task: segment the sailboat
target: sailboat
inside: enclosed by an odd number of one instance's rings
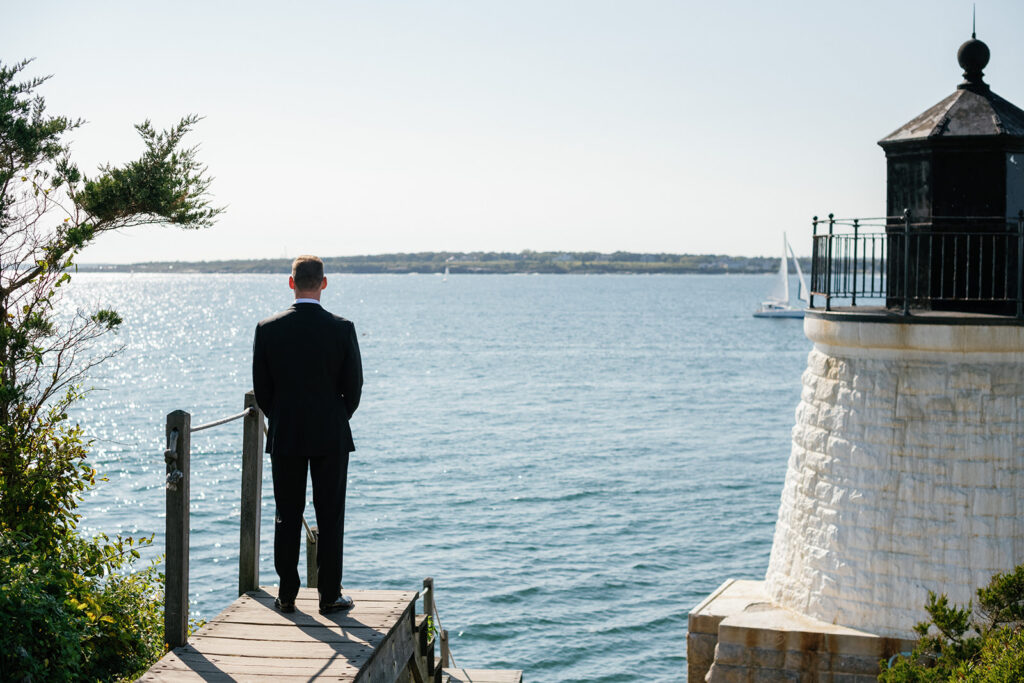
[[[792,258],[799,280],[798,301],[809,302],[808,289],[799,262],[787,240],[784,232],[783,237],[783,251],[775,284],[765,301],[763,301],[759,309],[753,313],[754,317],[787,318],[804,318],[804,308],[790,305],[788,258]]]

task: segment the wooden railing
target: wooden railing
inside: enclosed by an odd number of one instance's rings
[[[243,412],[193,428],[190,413],[179,409],[169,413],[166,420],[166,510],[165,640],[172,649],[186,643],[189,619],[188,611],[189,547],[190,456],[191,438],[193,433],[243,419],[240,534],[238,582],[238,595],[259,588],[260,513],[264,435],[263,416],[256,404],[252,391],[245,393]]]
[[[243,412],[193,427],[190,413],[179,409],[169,413],[166,419],[166,504],[165,641],[172,650],[187,643],[189,620],[188,589],[189,584],[190,484],[190,454],[192,434],[239,420],[243,420],[239,567],[238,572],[238,595],[258,589],[263,457],[265,429],[263,415],[256,403],[253,392],[249,391],[244,395]],[[423,630],[433,632],[433,638],[423,637],[418,658],[431,659],[427,670],[433,671],[433,642],[440,643],[441,666],[455,665],[449,647],[448,632],[442,628],[435,600],[434,580],[428,577],[424,580],[421,595],[425,620],[429,617],[430,627]],[[310,527],[303,519],[306,530],[307,587],[317,587],[317,526]]]

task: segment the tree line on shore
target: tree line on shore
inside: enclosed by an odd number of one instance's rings
[[[519,252],[454,252],[450,251],[399,253],[372,255],[326,257],[324,261],[327,273],[442,273],[447,269],[453,274],[554,273],[704,273],[713,274],[774,272],[778,267],[778,257],[758,257],[657,253],[652,254],[620,251],[610,253],[551,251],[542,252],[526,250]],[[279,273],[288,271],[292,260],[288,258],[181,262],[149,262],[129,264],[83,264],[78,267],[80,272],[201,273]],[[810,259],[801,259],[801,267],[809,272]]]

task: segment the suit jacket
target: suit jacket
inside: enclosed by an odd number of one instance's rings
[[[312,303],[297,303],[286,310],[260,322],[256,328],[253,352],[253,383],[256,402],[269,419],[266,452],[281,455],[297,455],[315,457],[350,452],[355,449],[348,420],[359,404],[363,379],[360,353],[353,323]]]

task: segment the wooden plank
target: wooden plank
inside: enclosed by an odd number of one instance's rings
[[[228,607],[216,617],[216,621],[226,621],[251,623],[314,625],[318,623],[327,626],[352,626],[361,625],[373,627],[396,622],[404,611],[401,607],[382,603],[377,606],[365,605],[361,607],[357,605],[353,609],[321,615],[316,608],[304,609],[299,605],[294,613],[284,613],[277,610],[271,605],[257,601],[244,596]]]
[[[279,680],[289,683],[305,680],[332,680],[365,683],[394,683],[400,675],[408,676],[408,666],[416,654],[414,622],[417,591],[346,591],[357,603],[352,610],[322,616],[317,611],[319,596],[315,590],[303,589],[298,596],[296,612],[286,614],[274,609],[271,590],[264,588],[244,594],[191,637],[190,643],[167,654],[140,680],[195,681],[251,681],[262,683]]]
[[[332,613],[333,614],[349,614],[365,612],[370,613],[386,613],[391,612],[400,613],[413,603],[409,602],[356,602],[353,608]],[[242,608],[250,610],[261,610],[283,614],[288,614],[277,609],[272,600],[263,597],[255,599],[247,595],[238,599],[224,610]],[[296,600],[296,611],[304,613],[319,613],[319,605],[317,601],[303,600]]]
[[[292,614],[296,613],[313,614],[319,614],[319,607],[317,603],[308,601],[296,602],[296,612],[292,613],[282,612],[275,607],[273,602],[256,600],[238,601],[227,609],[234,607],[250,610],[262,610],[279,614]],[[399,603],[373,603],[358,603],[352,608],[329,614],[402,614],[408,605]]]
[[[350,615],[344,612],[323,615],[298,611],[290,614],[283,614],[272,610],[260,608],[253,609],[241,606],[226,609],[219,617],[219,621],[234,623],[304,626],[335,626],[347,628],[360,627],[390,629],[398,620],[402,613],[396,612],[375,612]]]
[[[209,672],[199,673],[188,670],[163,670],[157,673],[150,671],[137,680],[149,683],[157,681],[164,683],[272,683],[276,681],[281,681],[285,683],[308,683],[312,678],[307,675],[290,675],[272,674],[268,675],[248,674],[229,674],[222,672]],[[319,675],[314,680],[328,682],[349,683],[353,682],[353,677],[349,675],[340,676],[326,675]]]
[[[451,683],[522,683],[522,670],[495,670],[465,669],[445,668],[442,673],[450,678]]]
[[[417,598],[419,594],[415,591],[343,589],[343,593],[350,596],[357,602],[384,602],[407,603]],[[245,594],[259,600],[267,599],[272,603],[277,596],[277,587],[264,586],[255,591],[250,591]],[[300,602],[309,601],[319,602],[319,594],[316,589],[300,588],[296,601]]]
[[[413,634],[414,604],[410,603],[402,618],[388,634],[387,638],[374,650],[370,660],[361,669],[356,679],[357,683],[395,683],[415,654],[415,643]]]
[[[155,672],[166,671],[191,671],[199,673],[218,673],[272,676],[299,675],[309,677],[325,675],[354,678],[359,669],[359,665],[354,665],[343,657],[318,660],[286,658],[271,659],[224,655],[207,655],[195,651],[188,645],[170,652],[149,671]]]
[[[320,626],[297,626],[257,625],[228,622],[210,622],[194,634],[193,638],[201,636],[280,642],[357,642],[375,644],[382,640],[388,629],[363,627],[348,628]]]
[[[353,660],[363,660],[368,659],[375,646],[385,639],[382,635],[372,644],[365,642],[338,640],[332,642],[314,641],[303,642],[295,641],[269,641],[208,636],[193,636],[188,644],[198,652],[208,655],[233,655],[260,658],[281,658],[308,659],[312,658],[329,659],[340,656]]]

